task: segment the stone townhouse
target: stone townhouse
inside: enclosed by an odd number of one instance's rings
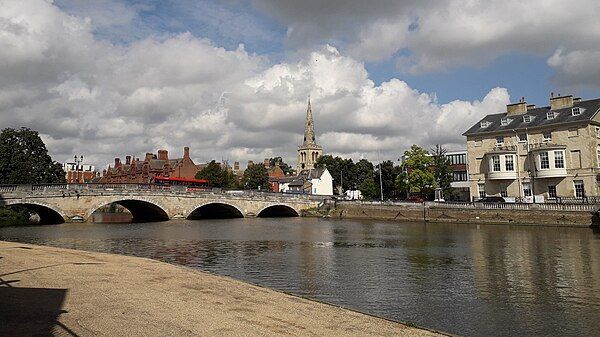
[[[533,201],[534,195],[537,202],[561,198],[579,198],[598,196],[598,176],[600,164],[600,99],[595,99],[583,101],[570,95],[556,97],[552,95],[549,106],[537,108],[533,105],[528,105],[523,98],[517,103],[508,105],[506,112],[487,115],[463,134],[467,139],[468,162],[471,197],[475,199],[487,196],[502,196],[510,200]]]

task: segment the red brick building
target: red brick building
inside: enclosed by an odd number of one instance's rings
[[[189,147],[184,147],[183,158],[169,159],[167,150],[158,150],[157,156],[152,153],[147,153],[143,159],[126,156],[125,164],[121,162],[120,158],[115,158],[114,167],[109,166],[108,169],[103,171],[103,175],[98,182],[105,183],[148,183],[152,182],[154,177],[160,176],[161,177],[182,178],[193,179],[199,170],[197,166],[190,157],[189,152]]]

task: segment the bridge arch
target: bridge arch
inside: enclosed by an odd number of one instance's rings
[[[37,201],[31,201],[7,200],[3,202],[3,206],[21,206],[35,213],[39,216],[39,224],[60,224],[65,222],[70,219],[63,211],[56,207],[52,205]]]
[[[223,202],[207,202],[202,204],[198,205],[191,209],[185,217],[188,219],[213,219],[236,218],[244,218],[244,211],[237,206],[229,203]]]
[[[264,207],[257,212],[257,217],[295,217],[299,216],[299,212],[291,206],[280,203],[272,204]]]
[[[88,221],[93,213],[101,207],[114,203],[119,204],[131,212],[132,216],[132,222],[146,222],[165,221],[169,220],[169,214],[168,209],[156,201],[143,198],[139,198],[130,196],[118,196],[108,199],[103,199],[88,210],[85,217]]]

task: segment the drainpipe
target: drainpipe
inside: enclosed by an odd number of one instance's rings
[[[519,159],[520,161],[519,146],[519,138],[518,133],[515,128],[513,130],[515,133],[517,143],[516,146],[516,158],[515,162],[517,175],[517,180],[519,193],[519,197],[522,201],[523,195],[522,188],[522,184],[520,176],[520,164]]]
[[[531,180],[531,192],[534,204],[536,203],[535,196],[535,173],[536,169],[535,164],[535,158],[532,160],[531,155],[529,139],[528,132],[528,128],[525,128],[526,133],[527,147],[527,156],[529,159],[529,164]],[[532,163],[533,161],[533,166],[532,168]]]

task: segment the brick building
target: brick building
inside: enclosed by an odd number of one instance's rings
[[[184,147],[183,158],[169,159],[167,150],[158,150],[157,156],[152,153],[147,153],[143,159],[126,156],[125,164],[121,162],[120,158],[115,158],[114,167],[109,165],[108,169],[103,171],[103,175],[98,182],[105,183],[150,183],[155,176],[165,177],[193,179],[199,170],[198,166],[194,163],[189,154],[189,147]]]
[[[91,182],[95,178],[99,176],[99,172],[95,171],[95,167],[92,165],[83,163],[83,155],[80,160],[76,155],[74,158],[75,160],[71,162],[64,162],[62,165],[65,172],[65,176],[67,183],[80,183]]]

